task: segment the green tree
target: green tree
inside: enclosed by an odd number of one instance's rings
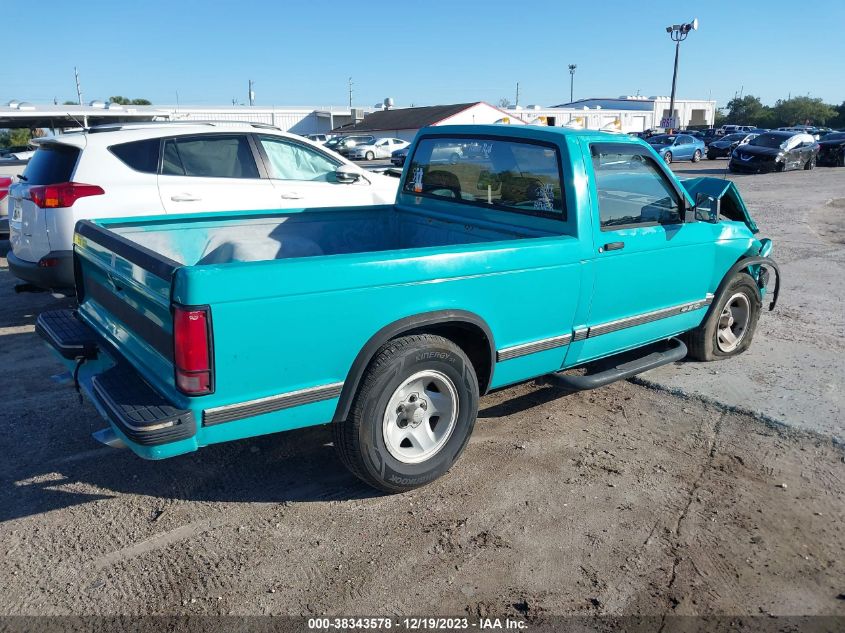
[[[19,128],[17,129],[9,130],[9,146],[20,146],[27,145],[30,140],[35,136],[30,129],[24,128]]]
[[[130,99],[119,95],[110,97],[110,102],[121,105],[152,105],[150,101],[142,98]]]
[[[727,123],[727,117],[724,112],[722,108],[716,108],[714,115],[714,127],[720,127],[726,123]]]
[[[751,95],[747,95],[743,97],[736,97],[728,102],[726,119],[728,123],[744,125],[757,125],[759,120],[766,118],[766,113],[767,107],[763,105],[759,97]]]
[[[823,125],[837,117],[838,111],[833,107],[824,103],[821,98],[814,98],[806,96],[801,96],[783,100],[778,100],[773,109],[775,124],[783,126],[796,125]]]

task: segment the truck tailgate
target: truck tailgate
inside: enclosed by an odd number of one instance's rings
[[[171,293],[172,277],[179,264],[92,223],[81,220],[74,238],[77,292],[79,301],[79,314],[95,331],[114,347],[162,393],[175,394],[173,371],[173,331],[171,311]]]

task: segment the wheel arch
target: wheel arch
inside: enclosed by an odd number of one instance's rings
[[[720,297],[731,280],[737,273],[754,267],[769,267],[775,272],[774,287],[769,307],[769,311],[773,311],[777,303],[780,290],[781,277],[780,270],[776,262],[767,256],[759,256],[746,256],[742,257],[726,272],[721,281],[714,294],[717,299]],[[714,309],[718,301],[714,301],[710,309]]]
[[[491,383],[496,354],[494,338],[489,325],[476,314],[462,310],[442,310],[406,317],[386,325],[373,335],[358,353],[346,377],[333,419],[335,422],[344,420],[348,415],[355,395],[363,375],[371,361],[382,346],[389,341],[398,337],[422,332],[439,335],[450,340],[457,345],[467,354],[477,373],[480,393],[485,394]]]

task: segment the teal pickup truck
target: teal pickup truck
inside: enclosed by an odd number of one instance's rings
[[[704,177],[680,182],[647,144],[624,135],[543,127],[492,126],[440,126],[420,131],[411,148],[394,206],[177,215],[79,222],[74,239],[78,310],[41,313],[36,329],[72,368],[76,380],[109,424],[99,439],[128,446],[142,458],[159,459],[187,453],[207,445],[320,424],[331,424],[337,454],[355,475],[381,490],[397,492],[423,485],[447,472],[466,446],[475,422],[480,394],[541,376],[571,390],[593,388],[689,356],[699,360],[727,359],[750,346],[764,300],[774,309],[779,285],[779,271],[733,183]],[[445,148],[466,147],[457,161]]]

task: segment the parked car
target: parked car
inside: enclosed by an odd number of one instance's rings
[[[331,135],[325,134],[309,134],[304,137],[316,143],[325,143],[331,139]]]
[[[393,151],[407,147],[411,144],[401,139],[393,138],[380,138],[371,143],[358,143],[348,151],[348,157],[353,160],[371,160],[383,158],[391,158]]]
[[[426,485],[450,470],[470,438],[482,393],[541,376],[570,390],[592,389],[687,356],[706,361],[733,357],[750,348],[764,301],[774,308],[778,293],[777,265],[768,258],[772,241],[761,238],[733,182],[702,177],[681,183],[647,144],[624,135],[536,126],[463,125],[421,129],[414,143],[394,205],[287,212],[208,214],[187,217],[81,220],[76,231],[78,309],[42,312],[35,328],[62,358],[110,426],[96,436],[106,443],[121,442],[143,458],[158,459],[189,453],[207,445],[319,424],[330,424],[335,451],[352,473],[377,489],[395,493]],[[431,162],[438,148],[464,144],[480,139],[490,151],[457,163]]]
[[[758,129],[754,126],[748,125],[740,125],[728,124],[722,126],[719,129],[721,135],[731,134],[735,133],[744,132],[752,132]]]
[[[347,157],[350,151],[358,144],[370,144],[376,141],[375,136],[369,135],[348,135],[350,136],[337,137],[328,141],[324,146],[328,148],[342,156]]]
[[[0,148],[0,159],[4,158],[11,157],[17,158],[16,154],[25,154],[34,150],[27,145],[19,145],[17,146],[11,146],[3,148]]]
[[[405,161],[407,157],[410,145],[405,147],[394,151],[391,155],[391,163],[396,166],[400,167],[404,166]]]
[[[707,158],[711,160],[722,157],[730,158],[734,149],[749,142],[759,134],[753,133],[740,132],[727,135],[710,143],[707,147]]]
[[[749,172],[756,173],[774,171],[784,171],[803,168],[809,171],[815,167],[819,150],[819,144],[811,135],[802,132],[780,131],[771,131],[758,136],[748,143],[734,150],[729,165],[729,169],[734,172]]]
[[[845,166],[845,131],[833,131],[826,134],[818,143],[820,148],[817,158],[818,165],[840,166],[841,167]]]
[[[20,279],[40,287],[61,288],[73,285],[72,241],[74,224],[81,219],[243,210],[290,209],[344,205],[382,204],[393,200],[398,186],[396,179],[369,173],[306,139],[260,124],[166,123],[110,125],[36,140],[38,149],[21,176],[21,181],[11,186],[9,198],[11,203],[9,269]]]
[[[704,142],[687,134],[665,134],[650,137],[646,141],[651,144],[667,164],[671,164],[674,160],[690,160],[693,162],[699,162],[704,154],[705,148]]]

